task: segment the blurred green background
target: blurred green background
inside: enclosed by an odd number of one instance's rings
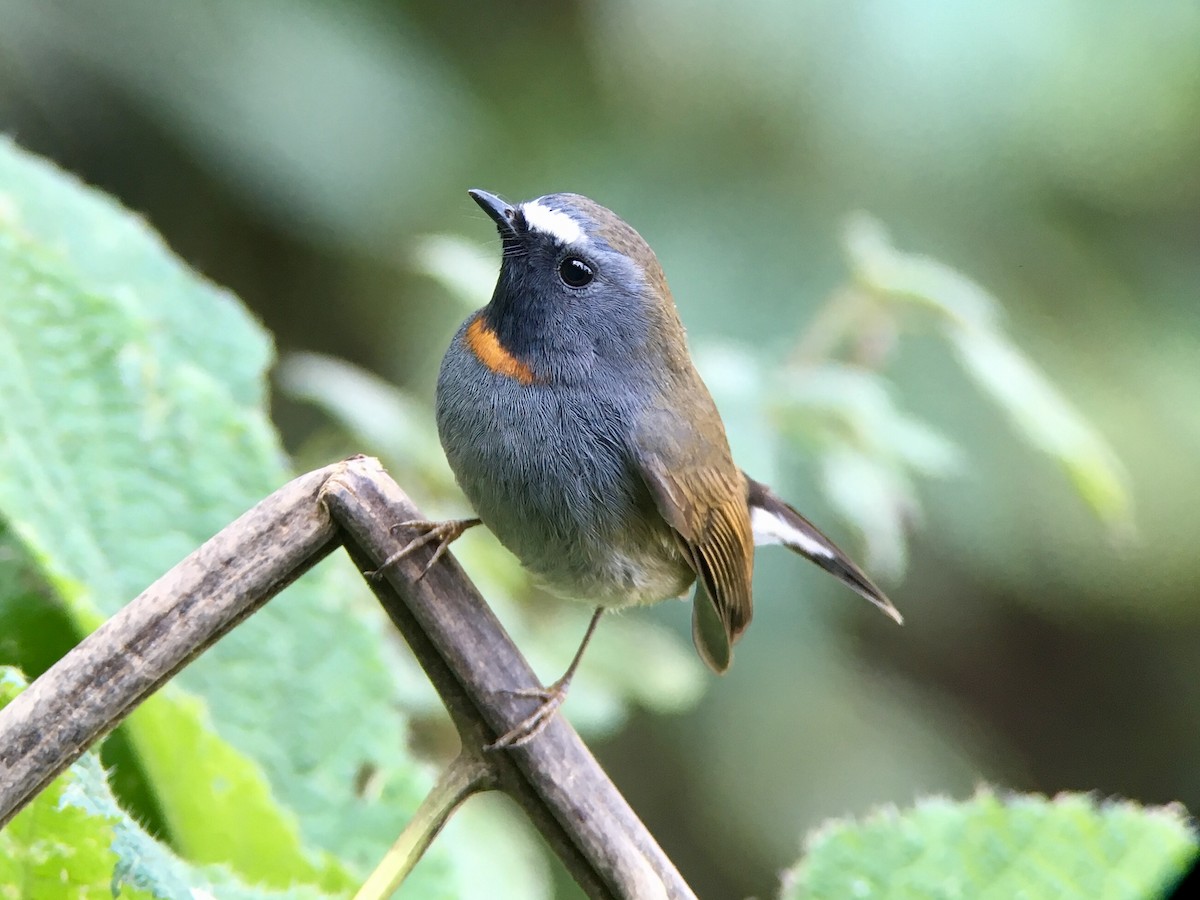
[[[698,2],[294,3],[0,0],[0,129],[142,212],[189,264],[237,293],[276,335],[280,354],[311,350],[353,361],[429,404],[439,359],[465,308],[416,262],[422,236],[446,232],[478,242],[499,262],[492,226],[464,193],[477,185],[516,200],[564,189],[588,194],[634,223],[659,254],[696,347],[732,341],[782,361],[814,314],[847,276],[838,236],[847,212],[864,208],[885,222],[899,247],[940,259],[981,283],[1004,303],[1015,338],[1111,443],[1129,471],[1136,509],[1137,538],[1114,543],[1053,465],[1024,446],[935,340],[901,340],[890,372],[904,405],[961,443],[968,464],[958,476],[918,485],[921,508],[904,578],[887,586],[908,620],[902,631],[809,566],[779,551],[759,554],[755,620],[727,677],[712,679],[695,707],[670,717],[643,713],[595,747],[606,767],[703,897],[766,894],[817,822],[932,793],[966,796],[980,780],[1031,791],[1085,790],[1200,808],[1200,516],[1200,5],[1168,0],[1144,7],[1083,1],[938,4],[911,0]],[[776,486],[848,547],[862,550],[818,494],[811,461],[796,447]],[[329,422],[309,405],[277,395],[274,416],[289,446],[308,457]],[[668,604],[622,618],[657,622],[686,636],[688,613]],[[753,452],[751,435],[730,434],[736,451]]]

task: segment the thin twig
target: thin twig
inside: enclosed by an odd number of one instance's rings
[[[493,767],[483,760],[480,752],[465,748],[445,770],[383,859],[354,896],[354,900],[387,900],[400,886],[457,808],[472,794],[495,787]]]

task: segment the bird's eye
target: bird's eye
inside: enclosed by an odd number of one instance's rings
[[[591,267],[580,258],[573,256],[567,256],[559,265],[558,271],[561,279],[566,285],[575,288],[581,288],[593,281],[594,273]]]

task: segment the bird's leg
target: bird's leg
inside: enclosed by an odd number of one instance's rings
[[[391,555],[376,569],[364,574],[376,582],[382,577],[385,570],[411,553],[434,540],[438,541],[438,547],[416,580],[420,580],[443,555],[451,543],[459,537],[468,529],[482,523],[479,518],[466,518],[449,520],[438,522],[423,520],[414,520],[398,523],[392,526],[392,532],[404,528],[419,532],[419,536]]]
[[[564,674],[548,688],[510,690],[505,692],[513,695],[537,699],[542,701],[535,711],[513,728],[485,748],[489,751],[521,747],[537,737],[549,723],[555,713],[565,700],[572,679],[581,661],[583,654],[591,639],[604,612],[604,607],[597,607],[590,621],[582,641]]]

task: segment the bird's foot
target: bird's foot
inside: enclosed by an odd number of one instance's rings
[[[373,581],[379,581],[387,569],[416,550],[436,540],[437,548],[417,578],[419,581],[439,559],[443,556],[450,544],[463,534],[468,529],[481,523],[480,518],[467,518],[441,521],[415,520],[398,523],[392,526],[392,532],[402,529],[408,529],[420,533],[413,540],[391,555],[378,568],[364,573]]]
[[[531,714],[495,741],[484,748],[489,751],[517,748],[526,745],[540,734],[550,722],[559,708],[565,701],[570,684],[570,677],[565,677],[555,682],[547,688],[508,690],[503,692],[512,695],[540,700],[538,708]]]

